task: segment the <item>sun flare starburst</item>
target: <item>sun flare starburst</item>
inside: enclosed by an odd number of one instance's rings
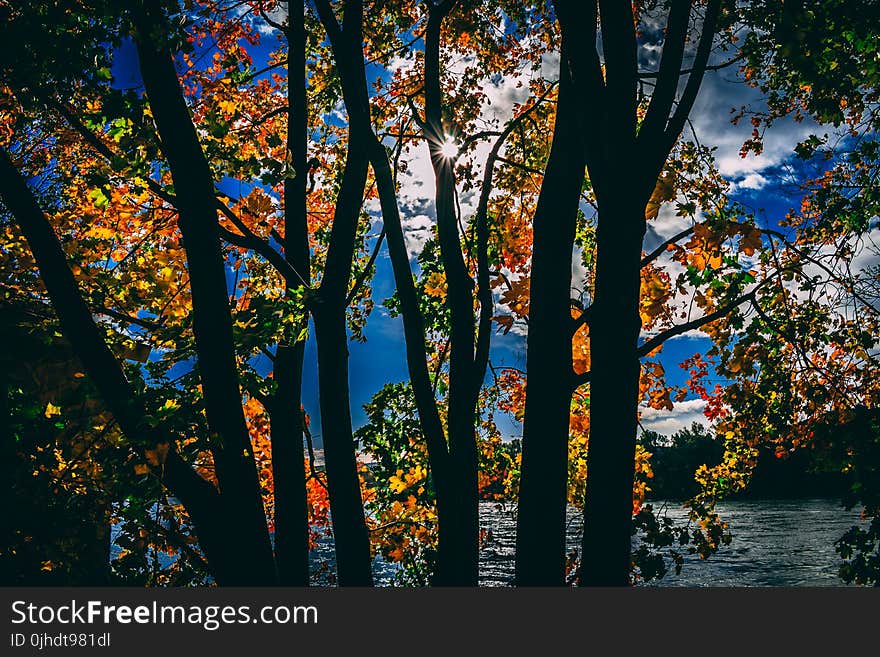
[[[458,145],[453,138],[447,137],[440,147],[440,153],[443,157],[451,159],[457,157],[459,149]]]

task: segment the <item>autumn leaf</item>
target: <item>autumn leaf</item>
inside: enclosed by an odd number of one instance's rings
[[[507,305],[516,316],[521,317],[528,317],[530,298],[530,285],[531,281],[530,277],[522,277],[509,283],[509,286],[501,296],[500,301]]]
[[[433,272],[428,277],[425,284],[425,293],[431,296],[441,299],[445,299],[447,292],[447,287],[446,276],[444,272]]]
[[[743,235],[739,245],[739,251],[750,257],[762,246],[762,231],[754,227],[750,227]]]
[[[502,329],[504,335],[508,334],[512,328],[514,324],[514,317],[511,315],[497,315],[492,317],[492,320],[499,324]]]
[[[675,198],[675,175],[668,172],[658,178],[652,194],[646,206],[645,213],[646,220],[651,221],[657,219],[661,206]]]

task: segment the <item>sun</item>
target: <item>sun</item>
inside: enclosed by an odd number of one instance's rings
[[[453,138],[447,137],[443,143],[440,148],[440,154],[444,157],[450,159],[455,158],[458,154],[459,149],[458,145]]]

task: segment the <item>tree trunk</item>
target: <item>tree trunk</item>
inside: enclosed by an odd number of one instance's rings
[[[339,26],[328,1],[316,2],[316,8],[331,40],[337,68],[343,81],[342,92],[348,116],[348,149],[335,209],[323,279],[316,298],[311,305],[318,350],[318,369],[321,423],[336,554],[339,585],[345,586],[371,586],[372,582],[369,535],[366,525],[360,489],[351,419],[348,373],[348,340],[346,318],[347,299],[356,244],[357,230],[369,166],[368,139],[370,118],[362,36],[363,8],[360,0],[347,0],[345,4],[345,29]]]
[[[432,578],[433,585],[450,585],[454,583],[452,565],[455,559],[456,531],[453,523],[457,516],[453,509],[454,501],[452,497],[454,482],[449,470],[451,466],[445,432],[440,419],[428,369],[425,348],[425,330],[405,243],[397,201],[394,181],[386,150],[371,131],[370,136],[370,157],[376,180],[387,238],[387,242],[403,321],[408,371],[419,416],[419,424],[427,445],[430,468],[436,496],[438,535],[438,564]]]
[[[626,586],[629,582],[632,523],[632,496],[637,425],[640,365],[637,349],[641,324],[639,306],[641,248],[645,230],[644,204],[632,199],[632,191],[622,186],[609,191],[606,203],[600,198],[597,237],[597,256],[594,310],[590,317],[591,376],[590,383],[590,434],[588,455],[582,560],[579,581],[580,585],[609,586]]]
[[[309,586],[309,522],[303,444],[303,413],[301,403],[302,378],[305,347],[305,341],[294,344],[279,345],[274,364],[274,377],[277,387],[269,408],[274,490],[274,546],[279,582],[283,586]]]
[[[324,275],[317,299],[312,305],[318,353],[318,370],[321,424],[338,571],[339,584],[345,586],[370,586],[372,582],[369,539],[361,496],[351,418],[348,373],[347,295],[353,259],[357,229],[369,163],[362,138],[351,129],[342,183],[337,199]]]
[[[299,340],[298,330],[290,330],[277,349],[273,375],[277,386],[270,408],[272,457],[275,503],[275,555],[280,584],[290,586],[307,586],[309,582],[309,523],[303,447],[304,416],[301,398],[305,340]],[[310,283],[310,254],[306,205],[308,168],[307,162],[308,124],[305,71],[305,33],[303,8],[291,2],[286,33],[288,44],[288,80],[287,147],[296,176],[284,180],[284,210],[285,214],[284,255],[306,286]]]
[[[435,151],[432,155],[436,180],[436,206],[441,255],[447,278],[447,305],[450,310],[450,366],[447,423],[448,427],[451,481],[447,484],[452,498],[445,500],[448,519],[451,514],[452,525],[444,537],[444,544],[439,546],[436,583],[459,586],[477,586],[479,538],[477,454],[475,422],[477,397],[482,377],[475,371],[474,352],[475,347],[473,301],[473,282],[464,263],[455,205],[455,180],[451,162]]]
[[[319,386],[322,433],[337,565],[339,586],[372,586],[369,535],[365,522],[351,421],[348,376],[348,337],[346,329],[345,306],[337,306],[314,311],[318,356]]]
[[[453,158],[443,155],[442,149],[447,138],[442,115],[442,92],[440,78],[440,39],[442,22],[452,3],[430,10],[425,39],[425,124],[435,181],[435,202],[441,258],[446,276],[447,288],[446,304],[450,312],[450,361],[448,407],[448,425],[451,499],[447,501],[447,514],[451,514],[452,525],[439,548],[436,580],[449,585],[476,586],[478,579],[479,524],[478,463],[475,422],[477,398],[484,373],[476,371],[475,354],[474,284],[464,261],[455,199],[456,183]]]
[[[251,564],[247,575],[238,584],[272,584],[275,580],[275,566],[248,428],[245,422],[239,385],[228,292],[217,218],[214,184],[180,87],[171,54],[151,41],[156,28],[162,26],[164,20],[149,11],[136,16],[138,31],[137,46],[141,72],[165,156],[170,166],[179,212],[178,224],[186,251],[193,309],[193,331],[196,343],[197,367],[202,384],[208,425],[215,438],[211,445],[227,522],[236,527],[228,536],[242,560]]]
[[[185,506],[195,526],[198,539],[218,584],[231,584],[251,579],[249,559],[242,559],[230,534],[241,529],[227,521],[217,490],[178,457],[173,447],[176,438],[148,425],[143,404],[127,380],[117,360],[105,342],[101,331],[95,323],[91,312],[83,300],[62,248],[47,218],[40,209],[23,178],[15,168],[5,150],[0,149],[0,197],[19,225],[27,241],[64,333],[123,432],[132,444],[142,449],[154,449],[158,443],[172,446],[166,460],[158,472],[163,482]]]
[[[517,586],[558,586],[564,584],[569,421],[572,386],[571,262],[579,201],[585,175],[585,164],[580,136],[579,110],[568,67],[561,66],[556,119],[551,149],[533,222],[534,236],[527,345],[527,379],[521,476],[517,517],[516,582]]]

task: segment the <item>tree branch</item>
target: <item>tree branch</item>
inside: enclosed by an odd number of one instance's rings
[[[491,321],[494,309],[493,299],[490,284],[490,277],[488,253],[489,232],[488,225],[488,206],[491,194],[495,162],[500,159],[500,151],[507,138],[519,125],[543,103],[558,83],[553,83],[531,105],[509,121],[494,143],[486,161],[480,195],[477,208],[475,226],[477,237],[477,291],[480,307],[474,363],[476,377],[474,384],[478,386],[482,384],[482,378],[488,364],[490,347]]]
[[[679,71],[683,59],[691,8],[694,0],[681,0],[672,4],[668,18],[660,65],[655,88],[651,98],[647,112],[640,128],[639,139],[654,141],[662,134],[666,127],[666,123],[674,101],[679,79]]]
[[[643,268],[655,260],[666,251],[669,246],[675,243],[693,233],[694,227],[689,227],[670,237],[649,253],[644,256],[640,262],[640,267]]]
[[[744,303],[753,299],[756,293],[759,288],[757,287],[749,292],[726,304],[715,311],[704,316],[674,327],[667,330],[650,339],[638,347],[637,352],[640,357],[644,356],[657,348],[670,338],[680,335],[688,331],[696,329],[725,316]]]
[[[374,265],[383,242],[387,233],[384,225],[378,237],[372,253],[367,263],[355,282],[351,290],[346,298],[346,305],[350,305],[367,279],[370,271]]]
[[[662,157],[664,161],[684,128],[685,123],[692,109],[704,77],[714,38],[721,7],[721,0],[708,0],[705,16],[695,58],[684,90],[662,138]],[[655,163],[657,169],[663,166],[663,162]]]
[[[745,54],[741,54],[722,63],[714,65],[708,65],[703,68],[706,72],[722,70],[742,61],[746,58]],[[638,76],[641,79],[649,79],[658,77],[658,73],[654,72],[639,72]],[[695,68],[687,68],[685,69],[681,69],[678,73],[679,76],[685,75],[693,72]]]
[[[217,544],[211,541],[215,516],[218,512],[219,494],[215,487],[182,461],[173,448],[177,438],[149,424],[143,403],[125,376],[119,363],[108,346],[83,298],[60,243],[44,213],[4,148],[0,148],[0,199],[16,221],[27,241],[65,335],[128,440],[142,451],[156,449],[156,445],[169,445],[169,450],[164,464],[157,467],[162,480],[184,504],[192,516],[206,552],[216,557]]]

